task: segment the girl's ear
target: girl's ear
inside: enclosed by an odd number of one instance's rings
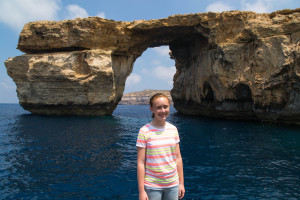
[[[152,113],[151,117],[154,118],[155,115],[153,111],[153,109],[150,105],[150,109]]]

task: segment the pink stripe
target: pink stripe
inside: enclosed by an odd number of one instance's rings
[[[162,175],[162,176],[167,174],[174,173],[177,169],[176,168],[171,171],[165,172],[155,172],[151,170],[147,169],[148,171],[154,174],[158,175]]]
[[[147,175],[158,178],[162,179],[163,177],[163,179],[170,178],[176,176],[176,174],[173,174],[175,173],[165,176],[160,176],[148,173],[146,173]]]
[[[168,164],[170,164],[175,163],[173,162],[177,160],[176,159],[172,159],[172,160],[166,162],[156,163],[150,163],[146,162],[146,165],[153,166],[160,166]]]
[[[176,147],[176,146],[175,142],[174,144],[170,144],[156,145],[155,145],[150,146],[149,144],[148,148],[154,148],[167,147]]]
[[[147,155],[146,157],[150,159],[162,158],[171,157],[177,154],[173,153],[170,153],[172,154],[168,154],[156,156]]]
[[[155,129],[150,129],[149,132],[159,132],[159,130]]]
[[[154,128],[152,129],[148,129],[148,131],[153,132],[161,132],[161,130],[166,131],[176,131],[176,129],[172,128],[167,128],[169,127],[159,130]]]

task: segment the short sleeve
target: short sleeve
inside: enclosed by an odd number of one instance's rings
[[[136,146],[139,147],[146,148],[146,143],[145,134],[143,130],[141,129],[140,129],[137,139]]]

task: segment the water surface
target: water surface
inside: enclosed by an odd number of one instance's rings
[[[25,111],[18,104],[0,104],[0,199],[123,199],[127,200],[138,199],[138,194],[136,176],[136,150],[135,143],[139,128],[149,121],[151,115],[148,106],[118,106],[112,116],[98,117],[51,117],[32,115]],[[300,199],[300,127],[258,123],[190,117],[178,115],[172,107],[169,121],[178,127],[181,141],[180,145],[183,158],[186,193],[185,199],[252,199]]]

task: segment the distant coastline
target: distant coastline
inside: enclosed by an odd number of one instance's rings
[[[119,101],[119,105],[147,105],[149,104],[149,100],[152,95],[156,93],[162,93],[168,96],[171,102],[171,105],[173,105],[173,102],[170,94],[170,90],[152,90],[148,89],[146,90],[124,94],[120,102]]]

